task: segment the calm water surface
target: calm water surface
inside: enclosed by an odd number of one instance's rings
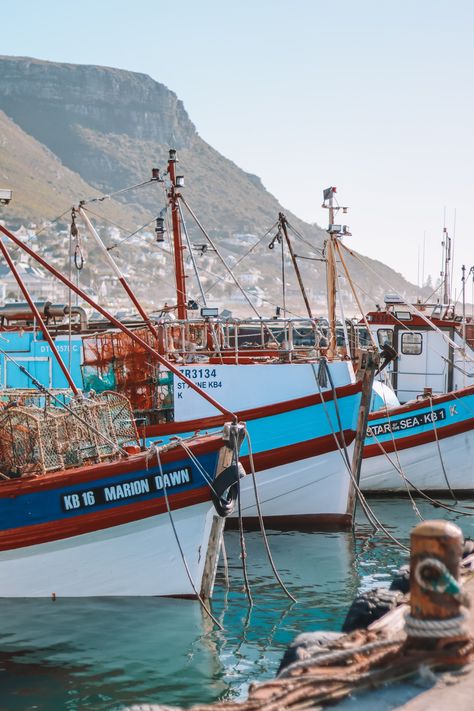
[[[0,711],[67,710],[118,711],[128,704],[143,702],[183,705],[244,696],[250,681],[273,677],[285,647],[298,632],[314,629],[339,629],[351,602],[358,591],[389,584],[395,570],[407,560],[407,554],[378,535],[374,535],[360,514],[355,534],[291,533],[267,532],[277,569],[299,602],[290,604],[274,580],[258,533],[246,534],[249,575],[255,605],[249,610],[243,589],[238,535],[233,532],[225,533],[229,561],[230,589],[226,590],[223,571],[219,570],[212,606],[213,611],[225,628],[225,632],[215,632],[195,602],[155,599],[39,600],[0,601]],[[376,500],[371,503],[378,516],[402,542],[408,543],[410,528],[419,521],[407,500]],[[445,513],[420,503],[420,512],[427,518],[448,517],[458,523],[466,535],[474,536],[474,519]]]

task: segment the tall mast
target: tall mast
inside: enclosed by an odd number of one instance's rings
[[[182,242],[181,229],[181,224],[178,200],[180,196],[176,189],[182,185],[182,176],[177,177],[181,179],[177,182],[176,169],[177,158],[175,149],[169,149],[168,171],[171,183],[168,193],[168,197],[172,215],[173,238],[177,300],[177,315],[179,320],[185,320],[187,317],[187,308],[186,279],[183,256],[184,246]]]
[[[331,187],[323,190],[323,202],[322,207],[329,210],[329,225],[327,230],[329,237],[325,242],[327,265],[327,290],[329,333],[328,349],[327,351],[328,357],[333,357],[336,353],[337,340],[336,339],[336,288],[337,284],[336,273],[336,250],[338,238],[343,236],[350,235],[347,226],[334,223],[335,215],[341,206],[334,206],[334,195],[336,192],[336,187]],[[343,207],[343,212],[347,213],[347,208]]]
[[[450,306],[450,272],[451,250],[451,239],[448,234],[447,228],[443,227],[443,239],[442,243],[443,251],[443,272],[440,274],[443,278],[443,305]]]

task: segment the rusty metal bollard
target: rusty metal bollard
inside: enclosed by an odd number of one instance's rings
[[[469,640],[468,615],[465,607],[460,585],[460,563],[462,555],[463,535],[459,527],[449,521],[433,520],[418,524],[413,530],[411,536],[410,589],[410,612],[405,619],[405,628],[407,635],[407,647],[431,649],[453,643],[463,643]]]

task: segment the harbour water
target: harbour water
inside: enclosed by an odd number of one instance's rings
[[[273,577],[259,533],[246,533],[247,562],[254,605],[249,610],[243,584],[238,533],[225,533],[231,587],[226,591],[223,571],[220,567],[211,608],[225,630],[215,631],[197,603],[183,600],[150,599],[36,600],[0,600],[0,711],[83,711],[116,711],[133,702],[183,705],[244,696],[250,682],[273,677],[286,646],[299,632],[317,629],[339,629],[349,606],[358,591],[389,584],[395,570],[407,560],[407,553],[372,530],[360,513],[355,533],[306,533],[269,531],[269,541],[276,566],[298,603],[289,602]],[[372,500],[377,516],[401,542],[408,544],[410,529],[420,520],[408,499]],[[427,518],[448,518],[459,524],[466,537],[474,534],[474,517],[449,513],[419,502],[420,514]]]

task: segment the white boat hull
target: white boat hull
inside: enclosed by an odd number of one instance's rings
[[[256,475],[257,490],[263,516],[267,525],[277,524],[281,526],[305,526],[319,528],[337,528],[351,525],[352,509],[351,501],[352,489],[350,476],[339,450],[334,451],[260,471]],[[241,483],[241,513],[247,525],[252,522],[259,523],[252,477],[248,475]],[[349,445],[348,450],[349,458],[352,459],[353,445]],[[238,514],[235,510],[231,517],[236,518]]]
[[[436,441],[388,453],[389,460],[384,454],[363,459],[361,474],[361,488],[367,492],[405,492],[409,486],[391,462],[401,469],[409,481],[416,487],[422,490],[439,491],[447,491],[449,487],[443,472],[442,460],[450,488],[459,491],[474,491],[474,429],[439,440],[441,459]]]
[[[83,597],[106,596],[164,596],[195,597],[195,592],[189,580],[173,531],[168,512],[140,520],[60,540],[0,552],[0,597]],[[200,590],[215,510],[209,501],[173,511],[173,518],[188,567],[196,589]]]

